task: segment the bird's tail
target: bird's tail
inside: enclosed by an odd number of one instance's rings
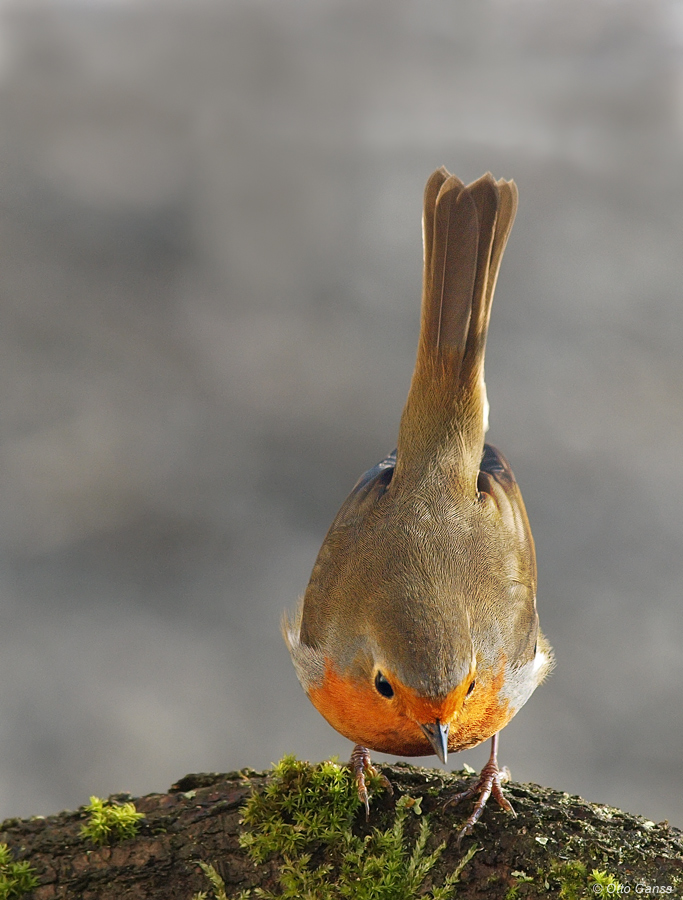
[[[430,177],[425,189],[423,222],[424,268],[421,328],[416,365],[400,427],[396,477],[431,458],[451,468],[463,488],[475,491],[487,423],[487,404],[484,377],[484,358],[491,303],[502,256],[516,214],[518,193],[514,181],[496,180],[488,173],[468,186],[442,168]]]

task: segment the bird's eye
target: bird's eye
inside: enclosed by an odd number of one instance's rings
[[[472,680],[472,681],[469,686],[467,691],[466,696],[470,695],[474,689],[476,682],[476,680]]]
[[[375,680],[375,686],[378,692],[384,697],[388,699],[392,698],[394,695],[394,691],[390,683],[382,673],[381,671],[378,671]]]

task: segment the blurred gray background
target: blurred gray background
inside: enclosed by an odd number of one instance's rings
[[[303,591],[324,532],[357,476],[393,447],[414,361],[419,317],[421,197],[426,177],[442,163],[468,181],[487,171],[518,181],[522,203],[499,280],[487,358],[492,440],[509,456],[523,490],[538,545],[540,622],[557,652],[557,670],[502,735],[501,757],[514,775],[683,826],[683,465],[683,4],[671,0],[469,0],[193,0],[189,2],[5,2],[0,7],[0,422],[2,427],[0,609],[0,816],[46,814],[116,791],[161,791],[187,772],[266,766],[287,751],[315,761],[352,748],[316,714],[299,687],[279,632],[279,616]],[[481,766],[486,745],[450,761]]]

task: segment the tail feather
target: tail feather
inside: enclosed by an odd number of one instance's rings
[[[484,356],[492,299],[502,256],[517,209],[517,189],[513,181],[497,180],[488,173],[467,187],[443,168],[431,175],[425,190],[423,227],[424,235],[424,274],[421,330],[416,367],[399,434],[397,476],[413,457],[416,461],[430,452],[449,453],[466,478],[475,484],[484,441],[486,401],[484,378]]]
[[[467,188],[471,195],[477,210],[479,242],[476,263],[476,274],[471,303],[472,308],[469,327],[467,331],[465,355],[459,377],[462,384],[476,384],[481,375],[479,369],[483,368],[485,343],[488,327],[492,294],[488,289],[490,278],[490,266],[499,210],[499,190],[491,175],[488,173]]]
[[[435,171],[429,179],[425,188],[424,197],[424,208],[422,224],[423,230],[424,266],[425,280],[431,276],[432,255],[434,240],[434,217],[436,206],[436,201],[441,187],[449,175],[444,166]]]
[[[477,254],[478,234],[476,208],[470,195],[461,181],[454,176],[450,176],[443,183],[437,196],[432,214],[433,228],[429,268],[425,263],[420,353],[429,354],[443,349],[455,353],[461,359],[465,349],[465,341],[471,308],[471,301],[475,274],[473,264]]]

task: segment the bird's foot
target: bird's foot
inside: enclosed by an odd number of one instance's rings
[[[356,745],[352,753],[349,765],[355,778],[359,798],[365,807],[366,813],[366,818],[369,818],[369,795],[365,778],[366,774],[379,778],[383,786],[387,789],[390,794],[394,794],[391,784],[388,779],[373,766],[371,761],[370,752],[367,748],[360,745]]]
[[[497,735],[493,737],[491,754],[487,763],[483,768],[477,781],[468,789],[451,797],[444,806],[454,805],[464,800],[478,795],[473,811],[458,835],[457,841],[458,845],[465,836],[471,833],[475,825],[481,816],[488,800],[492,794],[500,806],[512,815],[516,816],[514,809],[503,793],[502,785],[510,780],[510,771],[506,768],[500,769],[497,760]]]

